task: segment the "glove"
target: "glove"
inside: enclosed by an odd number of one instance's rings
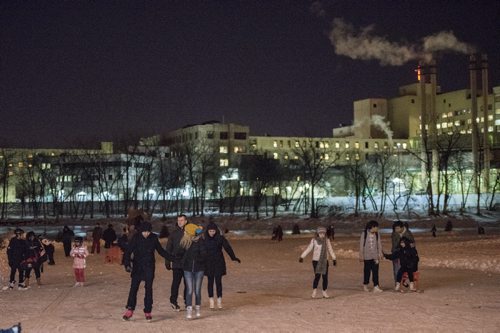
[[[170,262],[166,262],[165,265],[165,266],[167,270],[171,270],[172,269],[171,264]]]
[[[299,259],[299,263],[303,263],[303,259],[301,256]]]
[[[238,258],[236,258],[232,261],[235,261],[239,263],[241,263],[241,260]]]
[[[132,269],[131,266],[125,266],[125,271],[129,273],[133,270]]]
[[[332,262],[334,267],[335,266],[337,265],[337,261],[334,259]]]

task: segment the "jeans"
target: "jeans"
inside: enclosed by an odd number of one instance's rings
[[[367,285],[369,282],[370,274],[372,274],[373,283],[374,287],[379,285],[379,264],[374,262],[376,261],[372,259],[373,260],[364,260],[364,277],[363,284]]]
[[[215,275],[209,275],[207,276],[208,280],[208,295],[211,299],[214,295],[214,290],[213,286],[215,281],[217,296],[218,298],[222,296],[222,276],[221,274],[217,274]]]
[[[322,288],[323,290],[327,290],[328,286],[328,264],[327,262],[326,272],[324,275],[316,273],[313,281],[313,289],[316,289],[319,283],[320,277],[322,277]],[[318,263],[318,261],[312,261],[313,269],[314,273],[316,271],[316,267]]]
[[[184,271],[180,268],[172,268],[173,280],[172,279],[171,290],[170,303],[173,304],[178,304],[178,300],[179,288],[184,276]],[[186,281],[184,278],[184,289],[183,293],[184,303],[186,303]]]
[[[392,261],[393,265],[393,269],[394,281],[397,282],[398,282],[397,275],[400,268],[400,263],[399,259],[395,259],[393,260]]]
[[[193,290],[194,288],[195,300],[195,305],[201,305],[201,290],[204,273],[203,271],[193,272],[188,271],[184,271],[184,277],[186,285],[186,306],[192,306],[192,300]]]

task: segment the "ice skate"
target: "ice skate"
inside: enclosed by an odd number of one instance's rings
[[[145,317],[148,322],[151,322],[152,320],[152,314],[150,313],[145,313]]]
[[[170,304],[173,310],[173,311],[178,312],[181,310],[179,305],[177,304],[172,303]]]
[[[126,321],[130,320],[130,319],[133,315],[133,310],[129,309],[127,309],[127,310],[122,317],[122,319]]]
[[[323,298],[329,298],[331,297],[327,294],[327,290],[323,290],[322,293]]]
[[[384,291],[382,290],[378,285],[374,287],[373,290],[374,293],[379,293]]]
[[[217,299],[217,305],[218,309],[222,309],[223,308],[222,305],[222,299],[223,298],[219,297]]]
[[[192,306],[187,306],[186,309],[186,319],[192,319]]]
[[[200,305],[196,305],[195,308],[195,314],[197,318],[201,317],[201,309]]]
[[[209,307],[210,309],[214,309],[215,308],[215,304],[214,299],[215,298],[211,297],[209,299]]]
[[[414,282],[410,282],[410,291],[415,292],[417,292],[417,290],[414,284]]]
[[[317,289],[313,289],[311,296],[311,298],[315,298],[317,293]]]
[[[24,291],[29,289],[28,288],[24,283],[20,283],[18,286],[18,290]]]
[[[363,290],[366,292],[370,292],[370,290],[368,286],[369,285],[364,284],[363,286]]]
[[[401,287],[401,283],[397,282],[394,289],[396,291],[400,291]]]

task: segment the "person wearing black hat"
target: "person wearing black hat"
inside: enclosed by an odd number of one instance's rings
[[[116,241],[117,237],[117,236],[112,224],[109,224],[107,229],[103,232],[102,237],[105,242],[104,247],[106,249],[107,249],[111,248],[112,244]]]
[[[27,253],[27,257],[32,262],[25,271],[25,284],[28,288],[31,275],[31,271],[33,270],[35,274],[36,281],[38,286],[41,286],[41,268],[44,258],[40,255],[44,255],[43,248],[42,244],[33,231],[29,231],[26,236]]]
[[[163,249],[156,235],[152,231],[152,226],[150,222],[146,221],[141,224],[141,232],[137,233],[131,240],[124,255],[124,261],[125,270],[131,273],[131,284],[126,309],[127,309],[123,316],[123,320],[129,320],[133,315],[137,301],[137,294],[141,281],[145,282],[144,312],[147,321],[152,321],[152,316],[151,314],[153,302],[153,284],[155,269],[155,250],[164,258],[169,259],[167,251]]]
[[[209,303],[210,309],[214,309],[215,305],[214,298],[214,281],[216,286],[217,300],[218,309],[222,309],[222,276],[226,274],[226,265],[223,252],[223,248],[231,259],[233,261],[240,263],[242,262],[235,256],[234,252],[227,239],[221,234],[219,229],[214,222],[210,222],[206,229],[205,246],[207,251],[205,275],[208,277],[208,287]]]
[[[74,236],[74,232],[66,225],[63,227],[62,234],[62,239],[65,255],[67,257],[71,256],[70,255],[71,248],[71,244],[73,240]]]
[[[24,233],[23,229],[17,228],[14,232],[15,236],[11,238],[7,249],[8,261],[10,269],[11,267],[9,289],[13,289],[16,283],[15,276],[17,271],[19,276],[18,289],[21,290],[26,290],[27,288],[24,282],[24,271],[21,267],[21,262],[26,259],[27,253],[27,248],[26,241],[22,237]]]

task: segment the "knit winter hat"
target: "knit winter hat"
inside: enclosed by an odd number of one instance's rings
[[[190,224],[185,225],[184,230],[187,234],[191,236],[195,236],[199,234],[203,231],[203,227],[192,223],[188,223]]]
[[[326,233],[326,228],[322,226],[321,226],[317,228],[317,233]]]
[[[151,232],[152,230],[152,226],[150,222],[146,221],[145,221],[141,223],[141,231],[147,231]]]
[[[218,229],[217,225],[213,222],[210,222],[207,226],[207,228],[205,229],[210,230],[218,230]]]

